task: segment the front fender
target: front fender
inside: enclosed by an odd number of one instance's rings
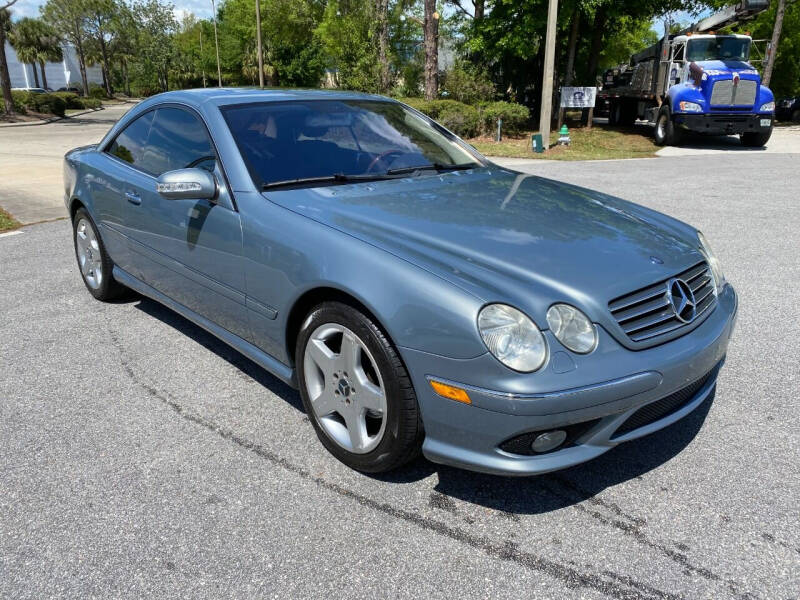
[[[757,112],[761,112],[760,107],[764,104],[770,102],[774,102],[775,100],[773,92],[770,89],[763,85],[759,85],[759,91],[757,100],[756,107]],[[764,114],[771,114],[775,111],[764,111]]]
[[[481,299],[432,273],[377,247],[271,202],[258,193],[238,193],[237,200],[242,217],[247,288],[247,296],[267,309],[251,315],[254,340],[257,345],[286,364],[291,364],[293,349],[285,347],[290,313],[298,299],[311,290],[329,287],[355,298],[375,316],[396,345],[435,355],[459,359],[474,358],[486,352],[477,330],[477,314],[483,303]],[[274,319],[262,316],[272,310],[276,313]]]
[[[673,114],[685,112],[680,109],[680,102],[686,101],[695,103],[701,105],[703,113],[707,112],[707,104],[701,88],[695,86],[690,84],[678,84],[670,88],[668,93],[669,97],[669,106]]]

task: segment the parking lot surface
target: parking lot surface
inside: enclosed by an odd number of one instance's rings
[[[800,584],[800,287],[798,186],[800,154],[728,155],[588,163],[533,163],[525,170],[615,194],[692,222],[705,232],[741,297],[738,325],[714,400],[660,433],[619,447],[583,466],[536,478],[506,479],[441,467],[423,460],[388,476],[370,478],[347,469],[323,450],[305,416],[297,393],[175,313],[139,296],[112,305],[95,302],[84,288],[76,268],[67,221],[25,227],[20,234],[0,239],[0,598],[132,597],[541,598],[797,598]]]

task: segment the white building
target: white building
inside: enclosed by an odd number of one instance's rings
[[[81,87],[81,78],[77,53],[71,45],[64,45],[63,50],[64,60],[57,63],[51,62],[45,63],[45,70],[48,86],[54,90],[70,85]],[[6,41],[5,50],[12,88],[31,87],[36,87],[32,64],[21,64],[12,46]],[[87,79],[90,84],[94,83],[102,85],[102,72],[100,66],[87,66]],[[39,79],[39,86],[43,85],[40,68],[37,63],[36,68]]]

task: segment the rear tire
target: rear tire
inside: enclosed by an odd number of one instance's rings
[[[88,212],[83,208],[79,208],[73,218],[73,240],[77,262],[85,286],[95,299],[102,301],[108,301],[118,298],[127,292],[127,288],[114,280],[112,272],[114,264],[107,252],[94,222]]]
[[[791,121],[794,122],[800,122],[800,109],[795,109],[797,110],[794,110],[791,116]]]
[[[741,134],[740,139],[743,146],[750,147],[764,147],[770,138],[772,133],[772,127],[767,132],[750,132]]]
[[[313,309],[302,323],[295,351],[295,363],[301,397],[307,414],[321,442],[330,453],[350,468],[367,473],[381,473],[395,469],[413,460],[419,455],[424,435],[417,399],[408,372],[392,344],[381,330],[371,319],[351,306],[338,302],[326,302]]]
[[[683,137],[682,131],[676,127],[672,119],[671,112],[668,105],[664,104],[659,111],[656,121],[654,136],[656,145],[663,146],[671,145],[675,146],[679,145]]]

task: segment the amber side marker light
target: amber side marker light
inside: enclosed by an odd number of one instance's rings
[[[471,404],[471,400],[466,391],[460,388],[445,384],[434,380],[430,380],[430,384],[434,391],[439,395],[446,398],[467,404]]]

